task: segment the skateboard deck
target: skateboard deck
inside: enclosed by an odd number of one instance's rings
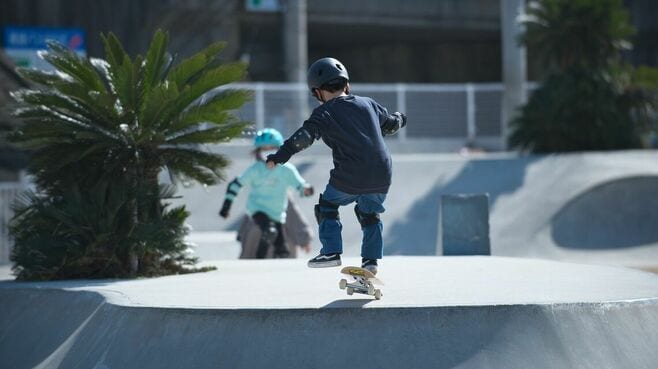
[[[341,279],[339,283],[339,289],[345,289],[348,295],[355,293],[365,294],[373,296],[378,300],[383,296],[381,290],[374,287],[376,285],[380,286],[384,285],[383,281],[377,278],[369,271],[360,267],[349,266],[342,268],[341,273],[350,277],[352,281],[350,283],[345,279]]]

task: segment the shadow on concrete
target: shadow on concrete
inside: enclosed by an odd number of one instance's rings
[[[626,248],[658,243],[658,177],[652,176],[645,177],[630,177],[612,181],[598,185],[581,194],[565,205],[551,220],[551,235],[556,244],[562,247],[574,249],[607,249]]]
[[[369,303],[373,302],[373,299],[367,299],[342,299],[336,300],[322,307],[322,309],[329,308],[361,308]]]
[[[386,255],[436,255],[440,202],[441,196],[445,194],[464,194],[489,193],[490,208],[494,206],[497,199],[500,195],[514,192],[523,185],[527,167],[542,158],[538,156],[521,157],[523,158],[487,160],[473,160],[467,163],[459,174],[451,181],[443,185],[440,178],[428,194],[416,200],[407,214],[399,221],[393,223],[387,237],[384,251]],[[414,194],[410,194],[409,198],[414,198]]]
[[[70,288],[99,287],[117,283],[118,282],[128,282],[137,280],[135,279],[100,279],[96,280],[92,279],[82,279],[80,280],[67,280],[45,281],[27,281],[5,280],[0,280],[0,292],[3,289],[22,289],[27,288],[46,289],[50,289],[54,290]]]
[[[98,294],[84,291],[70,292],[55,290],[27,289],[22,290],[0,289],[0,300],[6,301],[0,305],[0,326],[2,330],[0,337],[0,357],[2,357],[2,367],[18,369],[41,368],[56,368],[58,363],[65,359],[70,348],[74,344],[81,327],[93,316],[104,303],[104,298]],[[20,286],[25,283],[15,283]]]

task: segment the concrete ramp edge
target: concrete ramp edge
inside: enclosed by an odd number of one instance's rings
[[[149,368],[313,368],[357,367],[368,368],[652,368],[658,360],[658,301],[652,300],[591,304],[503,305],[459,307],[388,308],[254,309],[202,309],[160,308],[114,305],[97,292],[14,288],[0,290],[0,366],[13,369],[78,368],[110,369]]]

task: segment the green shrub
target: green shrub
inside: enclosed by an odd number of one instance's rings
[[[598,73],[580,69],[573,69],[567,72],[549,76],[540,88],[533,93],[528,102],[522,109],[520,116],[511,122],[512,133],[509,139],[510,146],[537,153],[597,150],[606,150],[629,149],[641,146],[639,126],[631,119],[629,107],[624,104],[624,98],[610,81]]]
[[[38,191],[16,205],[16,214],[10,226],[16,245],[11,259],[20,279],[89,278],[131,276],[182,272],[195,260],[186,256],[183,240],[187,211],[183,208],[168,209],[163,202],[172,193],[163,190],[158,181],[159,172],[165,168],[174,178],[212,184],[223,178],[228,161],[224,156],[204,150],[203,144],[227,141],[240,134],[245,124],[230,113],[251,98],[249,92],[237,89],[227,89],[209,94],[215,88],[240,80],[245,75],[246,65],[239,63],[221,63],[217,57],[226,44],[215,43],[195,55],[176,64],[173,56],[167,52],[168,34],[157,31],[145,56],[130,57],[113,34],[104,37],[106,60],[82,58],[53,41],[42,57],[57,69],[56,73],[20,68],[19,73],[38,87],[12,93],[18,104],[14,113],[24,124],[11,134],[11,140],[30,154],[29,171],[35,179]]]
[[[61,196],[40,196],[28,192],[14,207],[15,215],[9,227],[15,239],[15,246],[12,251],[12,259],[15,263],[18,280],[42,280],[84,278],[110,278],[132,276],[130,255],[137,255],[139,262],[139,275],[153,275],[177,273],[194,264],[196,260],[188,255],[184,237],[188,233],[184,223],[189,213],[182,206],[169,210],[167,205],[163,206],[161,215],[144,222],[133,222],[133,202],[137,195],[130,193],[129,186],[101,184],[85,190],[75,186]],[[157,199],[171,197],[171,190],[162,189]]]
[[[643,140],[651,130],[656,104],[636,77],[642,78],[654,75],[644,70],[637,74],[632,67],[620,63],[620,51],[630,48],[630,38],[635,32],[621,0],[539,0],[528,2],[527,16],[523,20],[526,30],[520,39],[537,54],[547,73],[547,77],[533,93],[526,105],[520,109],[519,115],[510,122],[509,145],[514,148],[539,153],[573,151],[630,149],[644,147]]]

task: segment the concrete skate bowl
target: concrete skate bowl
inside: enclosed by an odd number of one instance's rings
[[[401,174],[398,183],[415,182],[427,182],[433,180],[430,190],[418,197],[409,205],[409,201],[414,199],[414,194],[410,193],[405,197],[391,195],[387,201],[387,209],[409,209],[391,220],[390,231],[386,236],[385,255],[436,255],[436,249],[441,196],[456,194],[478,194],[487,193],[489,197],[490,207],[494,207],[500,196],[512,194],[519,190],[524,184],[527,168],[542,158],[531,156],[512,160],[506,159],[471,160],[465,161],[458,172],[453,176],[447,175],[448,170],[443,171],[435,178],[428,174],[426,168],[418,167],[416,163],[402,163],[396,164]],[[430,162],[437,167],[445,166],[446,162]]]
[[[658,176],[638,176],[613,180],[596,186],[582,193],[566,204],[551,220],[551,234],[554,241],[558,246],[570,249],[581,249],[585,250],[630,248],[654,244],[658,243]]]
[[[92,293],[45,290],[0,290],[2,304],[0,318],[0,355],[3,367],[15,369],[46,368],[146,369],[227,368],[328,368],[347,367],[370,368],[500,368],[515,369],[540,368],[652,368],[658,360],[658,331],[658,305],[651,301],[643,302],[599,304],[506,305],[368,309],[331,308],[315,309],[192,309],[121,306],[102,301],[101,296]]]

